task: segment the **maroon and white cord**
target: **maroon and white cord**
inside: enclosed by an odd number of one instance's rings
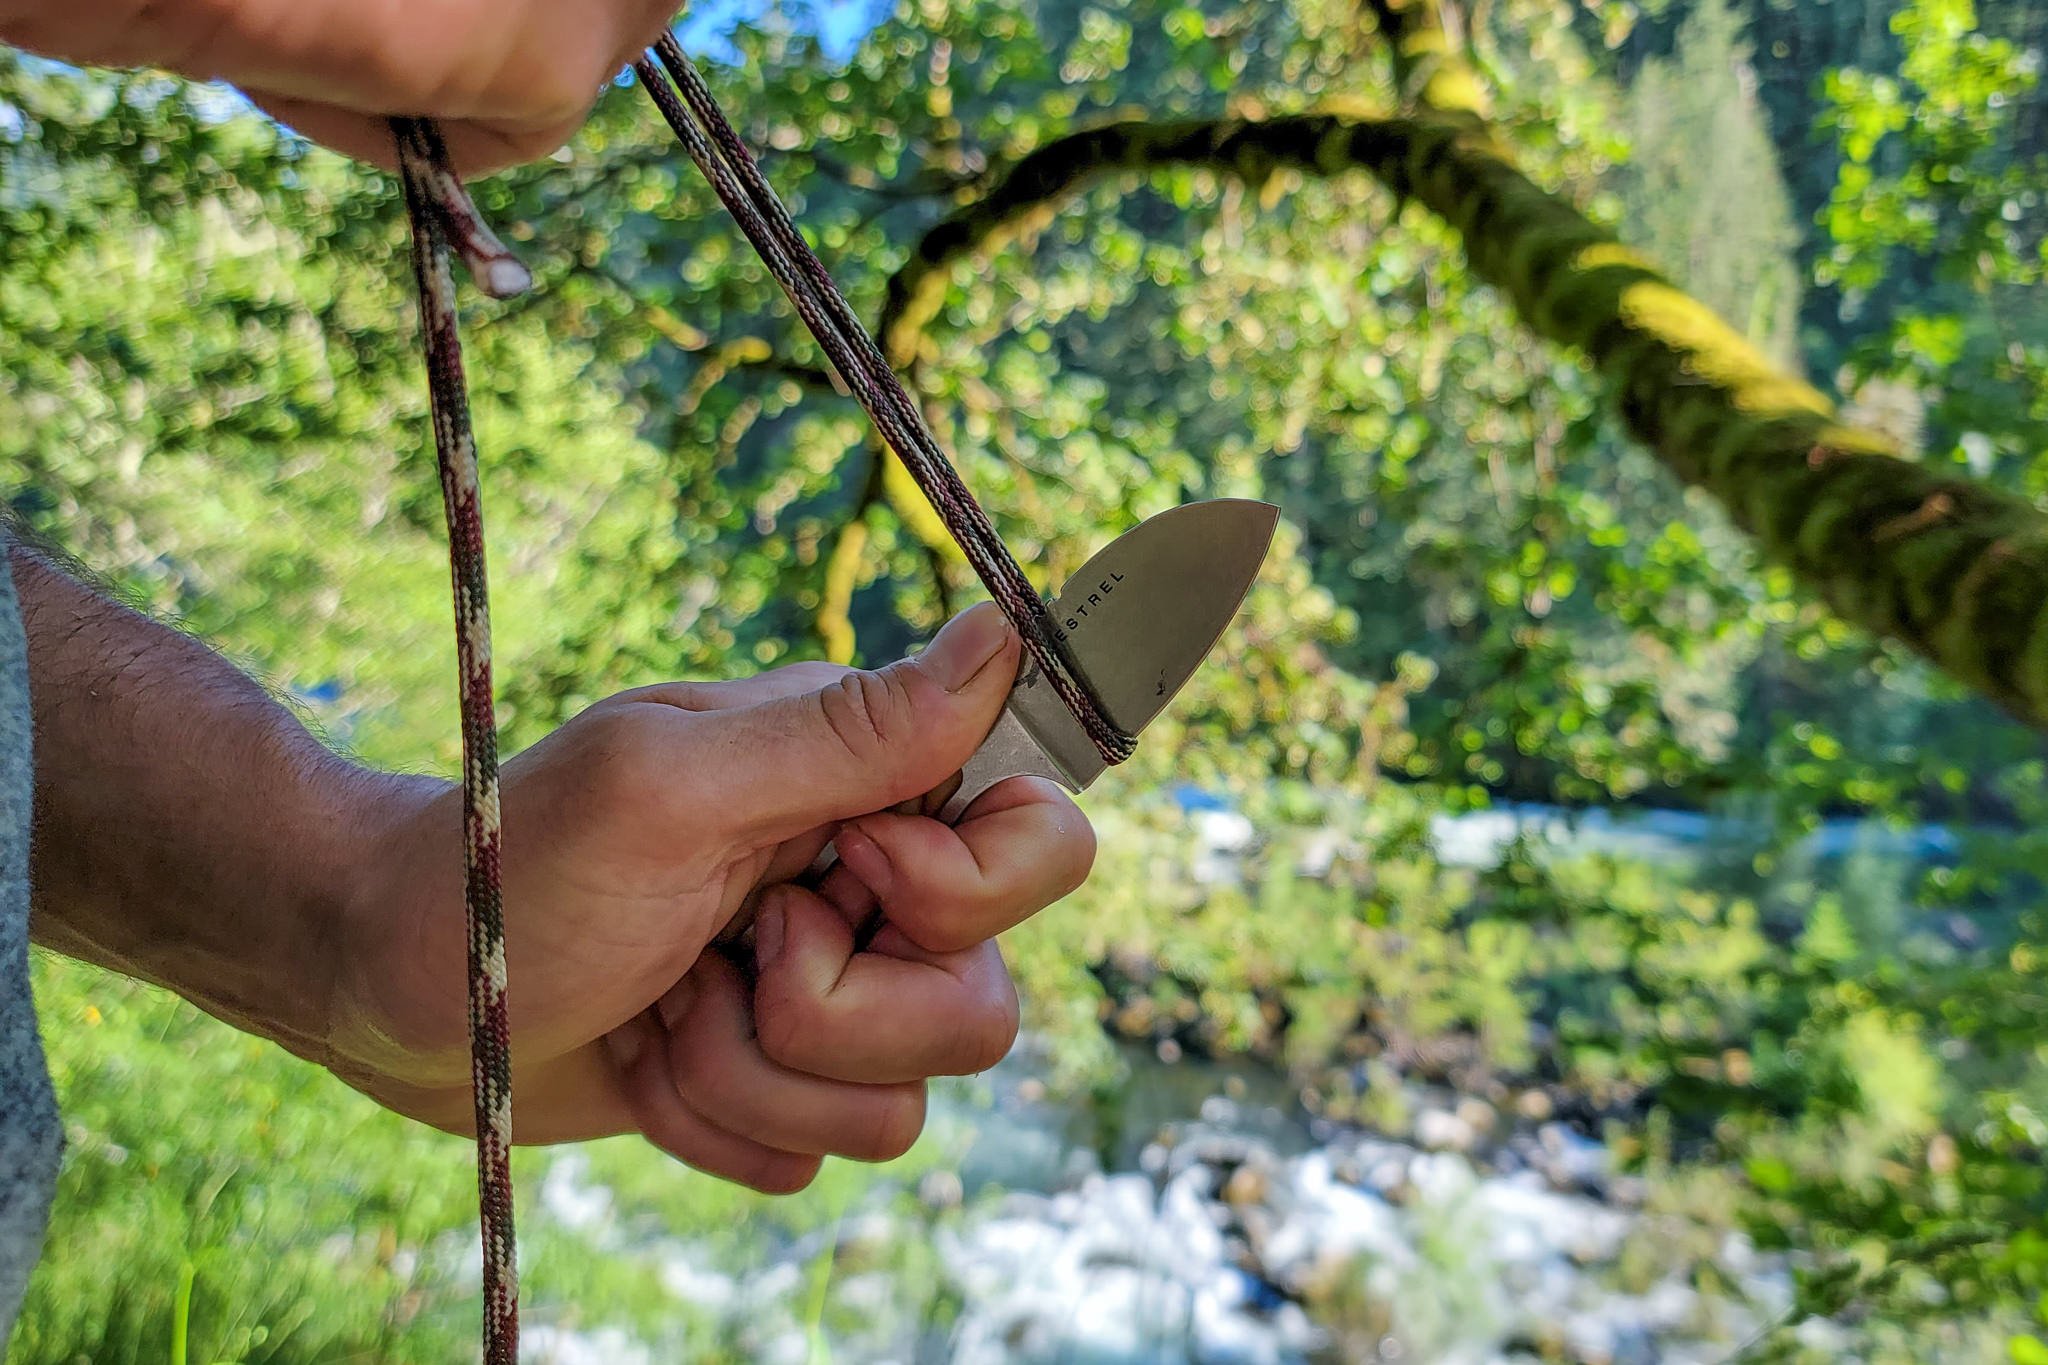
[[[439,473],[449,534],[463,742],[463,794],[468,987],[484,1293],[483,1340],[485,1365],[516,1365],[518,1349],[517,1272],[511,1169],[512,1117],[506,958],[500,878],[501,818],[486,567],[477,456],[468,407],[450,250],[458,252],[479,286],[500,297],[523,290],[532,282],[526,270],[485,226],[450,164],[437,130],[428,120],[394,119],[393,128],[413,237],[412,250]]]

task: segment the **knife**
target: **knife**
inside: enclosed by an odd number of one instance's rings
[[[1098,552],[1068,582],[1046,611],[1046,626],[1061,646],[1075,674],[1117,728],[1135,738],[1160,713],[1193,675],[1234,618],[1268,552],[1278,522],[1278,508],[1255,500],[1217,499],[1183,505],[1147,519]],[[978,796],[1010,776],[1048,777],[1076,795],[1087,788],[1108,766],[1095,743],[1028,656],[990,733],[963,768],[958,785],[936,817],[954,824]]]
[[[1046,625],[1065,652],[1069,665],[1116,727],[1134,738],[1159,714],[1192,676],[1235,617],[1267,554],[1278,523],[1278,507],[1252,499],[1214,499],[1183,505],[1153,516],[1119,537],[1086,562],[1045,610]],[[918,805],[949,825],[956,823],[977,797],[1009,777],[1040,775],[1079,795],[1109,766],[1088,734],[1027,654],[998,720],[959,774],[957,788],[935,792]],[[812,885],[837,862],[837,849],[828,844],[807,872]],[[879,909],[856,935],[863,944],[880,925]]]

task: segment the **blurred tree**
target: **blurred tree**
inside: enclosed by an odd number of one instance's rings
[[[1627,116],[1633,139],[1629,158],[1616,172],[1624,208],[1618,227],[1628,244],[1670,269],[1696,298],[1735,325],[1745,338],[1779,364],[1798,369],[1796,322],[1801,296],[1797,253],[1800,237],[1757,95],[1758,79],[1742,37],[1742,20],[1723,0],[1703,0],[1687,14],[1672,58],[1649,61],[1629,84]]]

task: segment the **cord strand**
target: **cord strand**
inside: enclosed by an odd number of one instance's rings
[[[867,413],[931,503],[989,591],[1018,630],[1032,658],[1108,764],[1122,763],[1135,751],[1135,740],[1114,724],[1084,682],[1058,637],[1047,627],[1044,606],[993,525],[931,433],[914,401],[796,226],[673,34],[665,34],[633,67],[642,85]]]
[[[412,251],[437,461],[449,534],[463,742],[463,816],[468,993],[482,1253],[484,1358],[487,1365],[517,1365],[519,1327],[515,1223],[511,1172],[512,1108],[506,959],[501,890],[501,819],[487,575],[477,454],[468,406],[451,257],[452,243],[480,285],[511,283],[504,262],[526,272],[488,230],[453,172],[436,128],[424,119],[392,120],[412,234]]]

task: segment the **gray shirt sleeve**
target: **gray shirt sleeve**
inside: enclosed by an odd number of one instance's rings
[[[0,529],[0,1355],[4,1355],[30,1272],[40,1252],[58,1167],[62,1135],[34,1015],[28,969],[28,857],[32,795],[31,738],[26,651],[4,529]]]

